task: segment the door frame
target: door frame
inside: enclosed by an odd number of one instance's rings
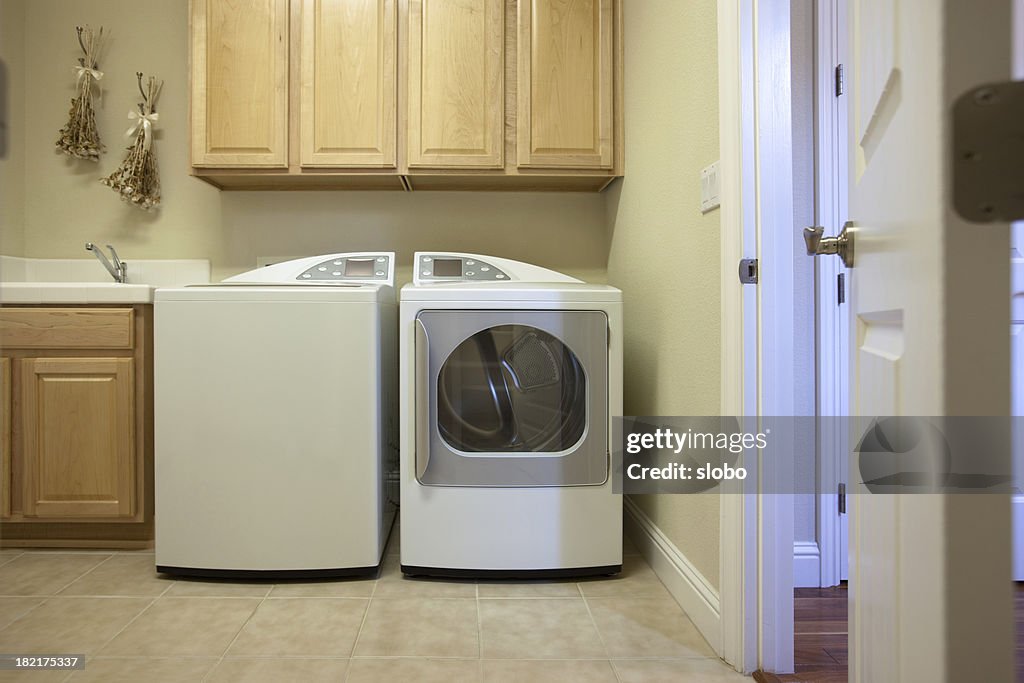
[[[785,358],[792,358],[793,242],[772,239],[771,226],[792,226],[794,218],[791,97],[791,9],[789,3],[772,3],[765,0],[718,0],[721,175],[722,414],[749,417],[794,415],[793,382]],[[793,671],[793,566],[794,560],[793,495],[761,496],[754,489],[742,495],[721,496],[720,575],[723,658],[744,674],[759,669],[778,672]],[[763,490],[785,491],[784,479],[792,477],[792,467],[768,469],[758,465],[773,461],[754,451],[743,455],[749,479]],[[758,258],[760,275],[767,272],[769,277],[755,286],[741,285],[736,274],[740,258]]]

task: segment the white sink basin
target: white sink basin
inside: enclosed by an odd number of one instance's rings
[[[12,257],[0,254],[0,304],[145,304],[153,302],[153,293],[156,288],[210,282],[210,265],[208,260],[184,259],[167,260],[145,259],[128,261],[128,284],[115,283],[95,258],[77,259],[41,259]]]

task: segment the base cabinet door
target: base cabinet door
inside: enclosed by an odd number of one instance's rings
[[[10,517],[11,511],[11,503],[10,492],[11,486],[12,424],[13,400],[11,374],[11,360],[5,357],[0,359],[0,519],[6,519]]]
[[[28,358],[21,360],[21,388],[24,449],[23,510],[25,517],[70,519],[123,518],[135,515],[135,407],[133,358]]]

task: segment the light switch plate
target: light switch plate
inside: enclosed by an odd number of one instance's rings
[[[702,213],[706,213],[720,206],[720,183],[719,162],[717,161],[701,170],[701,204],[700,209]]]

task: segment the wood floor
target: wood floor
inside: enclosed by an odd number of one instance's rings
[[[794,629],[795,633],[795,674],[780,675],[755,672],[754,679],[760,683],[789,683],[794,682],[843,683],[847,681],[848,627],[847,601],[848,597],[847,588],[845,584],[834,588],[816,589],[795,589]],[[1016,650],[1016,683],[1024,683],[1024,582],[1017,582],[1015,588]]]

